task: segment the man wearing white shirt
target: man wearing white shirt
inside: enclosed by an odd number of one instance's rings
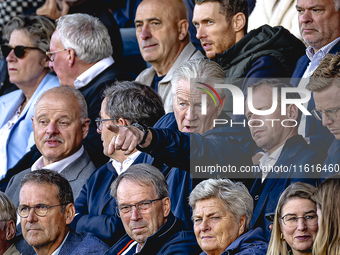
[[[111,154],[108,153],[109,143],[118,135],[108,129],[111,125],[128,126],[134,125],[139,128],[146,130],[151,127],[165,114],[162,99],[150,86],[143,85],[138,82],[122,81],[124,82],[117,82],[104,90],[100,113],[100,117],[96,120],[98,133],[100,134],[104,149],[103,150],[104,154],[110,157],[110,161],[96,170],[86,182],[75,202],[76,212],[75,218],[71,226],[78,232],[91,232],[103,241],[111,246],[122,237],[125,233],[122,223],[115,210],[117,204],[110,194],[110,185],[118,176],[133,164],[142,163],[151,164],[161,169],[162,164],[150,156],[135,149],[130,155],[125,155],[123,150],[118,150]]]
[[[62,86],[68,86],[78,89],[83,95],[87,103],[89,111],[89,117],[91,120],[89,134],[84,142],[84,146],[95,166],[98,167],[109,161],[107,157],[101,153],[103,147],[99,136],[96,131],[95,120],[98,116],[102,99],[101,96],[103,91],[107,85],[111,85],[115,80],[125,80],[129,78],[117,65],[112,57],[113,50],[107,28],[96,18],[86,14],[79,14],[62,15],[56,22],[56,29],[52,36],[50,46],[50,51],[46,53],[50,61],[50,66],[56,73]]]
[[[74,217],[75,211],[71,186],[66,179],[54,171],[44,169],[27,173],[22,180],[20,187],[19,201],[20,203],[18,207],[17,212],[20,217],[23,235],[28,244],[32,246],[37,255],[68,255],[93,254],[102,255],[109,247],[93,235],[89,233],[76,233],[69,227]],[[28,254],[26,250],[22,254]]]
[[[301,181],[310,183],[315,186],[320,180],[320,175],[305,170],[305,166],[312,167],[323,162],[324,156],[309,146],[302,136],[298,135],[298,124],[301,117],[301,113],[295,104],[286,105],[286,114],[282,116],[281,109],[281,89],[289,86],[277,80],[263,80],[248,87],[252,87],[252,104],[255,109],[263,111],[271,109],[273,102],[273,88],[277,88],[277,108],[270,114],[266,115],[256,114],[249,110],[249,97],[247,97],[246,104],[246,116],[248,120],[250,131],[253,139],[260,148],[265,152],[263,157],[260,160],[260,167],[261,171],[251,187],[250,192],[254,199],[254,211],[250,226],[253,229],[257,227],[262,227],[265,231],[266,237],[269,242],[270,236],[269,224],[271,224],[265,217],[266,213],[274,213],[281,192],[289,185],[293,182]],[[298,93],[287,93],[287,98],[299,98]]]
[[[302,88],[306,88],[310,77],[328,52],[334,54],[340,50],[340,4],[339,0],[298,0],[296,6],[298,17],[300,32],[308,47],[305,55],[301,57],[297,63],[291,80],[291,84],[296,87]],[[303,136],[308,143],[314,148],[320,151],[327,151],[333,139],[331,134],[326,127],[323,127],[322,124],[311,115],[303,115],[299,126],[298,133]],[[313,96],[304,106],[311,112],[316,107]]]
[[[57,87],[44,93],[38,101],[35,107],[35,115],[32,120],[35,142],[38,149],[42,155],[30,168],[23,171],[13,177],[10,181],[5,192],[13,202],[16,207],[19,205],[19,188],[21,180],[26,173],[43,168],[53,170],[59,173],[69,181],[72,188],[74,197],[77,197],[83,185],[95,169],[95,167],[84,149],[82,142],[87,135],[89,128],[90,120],[87,116],[87,105],[85,100],[81,93],[77,90],[69,87]]]

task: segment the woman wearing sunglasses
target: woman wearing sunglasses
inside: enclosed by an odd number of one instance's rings
[[[316,188],[309,184],[300,182],[290,184],[280,196],[276,209],[271,237],[268,248],[267,255],[308,255],[312,254],[312,247],[318,231],[318,220],[316,203],[312,198]]]
[[[1,45],[1,51],[7,62],[8,70],[10,81],[20,89],[0,97],[0,180],[3,178],[9,168],[13,167],[17,162],[25,153],[27,148],[31,147],[35,142],[30,137],[33,130],[31,117],[34,115],[34,107],[35,103],[41,94],[52,87],[60,86],[57,77],[49,73],[49,62],[45,53],[49,48],[50,39],[55,27],[54,22],[45,17],[36,15],[27,17],[15,17],[7,23],[4,29],[4,35],[8,42],[6,45]]]

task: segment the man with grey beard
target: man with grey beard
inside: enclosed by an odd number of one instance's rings
[[[45,92],[39,99],[35,107],[34,117],[32,117],[35,143],[42,156],[29,168],[13,176],[8,185],[5,192],[13,202],[16,208],[19,204],[19,200],[20,182],[24,175],[28,172],[43,168],[53,170],[59,173],[69,181],[72,189],[74,198],[78,196],[81,189],[85,182],[95,169],[95,167],[88,155],[82,144],[83,139],[88,135],[90,120],[88,117],[86,101],[80,91],[69,87],[56,87]]]

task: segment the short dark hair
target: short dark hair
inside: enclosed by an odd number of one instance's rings
[[[277,88],[278,96],[278,104],[281,108],[281,89],[285,87],[293,87],[292,85],[283,83],[283,82],[277,79],[263,79],[258,82],[255,83],[248,86],[249,87],[253,89],[253,93],[260,88],[265,87],[265,86],[273,88]],[[295,93],[286,93],[287,99],[299,99],[301,98],[298,92]],[[302,116],[302,113],[300,109],[298,109],[298,114],[297,123],[301,123],[300,122]]]
[[[248,21],[249,13],[248,8],[248,4],[247,0],[195,0],[195,4],[199,5],[206,2],[218,2],[220,6],[220,13],[224,15],[227,21],[229,21],[231,17],[240,12],[244,14],[246,19],[246,22],[244,27],[244,31],[245,35],[247,33]]]
[[[49,185],[53,185],[57,187],[58,188],[58,192],[57,196],[60,203],[61,204],[65,204],[74,203],[74,201],[72,189],[68,181],[68,180],[63,177],[58,173],[54,171],[45,169],[39,169],[41,170],[32,171],[26,174],[22,179],[21,184],[21,188],[27,183],[45,184]],[[64,212],[65,208],[65,206],[62,207],[62,212]]]
[[[115,181],[111,185],[111,194],[117,201],[117,190],[120,183],[123,179],[126,179],[134,182],[142,186],[148,186],[153,185],[157,194],[158,198],[163,198],[169,196],[168,191],[168,185],[163,174],[160,171],[160,170],[153,166],[145,163],[139,163],[141,164],[132,165],[125,171],[117,177]]]
[[[111,86],[106,88],[103,93],[103,96],[106,100],[106,107],[105,111],[108,116],[115,119],[123,118],[129,120],[130,124],[137,123],[152,127],[165,113],[162,99],[152,88],[135,81],[117,81]]]

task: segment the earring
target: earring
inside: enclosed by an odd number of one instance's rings
[[[285,239],[282,233],[281,232],[280,238],[281,240],[285,240]]]

